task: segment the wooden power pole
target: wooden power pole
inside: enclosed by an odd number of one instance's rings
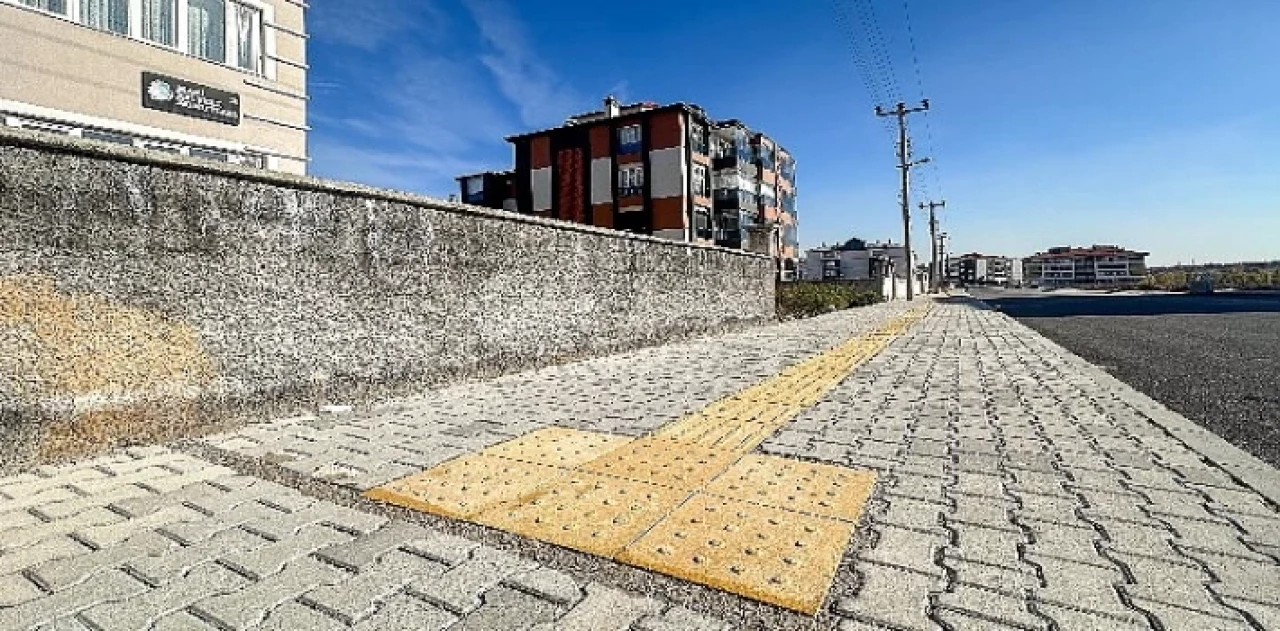
[[[928,157],[912,162],[907,133],[906,118],[909,114],[929,110],[929,99],[922,99],[920,107],[907,108],[903,102],[898,102],[894,110],[886,111],[877,105],[875,109],[876,115],[881,117],[892,116],[897,118],[899,132],[898,153],[899,163],[898,167],[901,171],[901,205],[904,227],[904,242],[907,284],[906,297],[909,302],[914,296],[914,265],[912,260],[909,191],[909,171],[911,167],[929,162]]]

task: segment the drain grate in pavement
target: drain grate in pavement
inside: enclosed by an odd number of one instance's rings
[[[812,404],[924,314],[924,309],[906,314],[875,333],[857,337],[639,439],[560,428],[545,428],[366,492],[370,498],[444,516],[465,519],[535,539],[602,556],[810,614],[817,613],[832,582],[839,561],[876,481],[875,473],[750,453],[762,442]]]

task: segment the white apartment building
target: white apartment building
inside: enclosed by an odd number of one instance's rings
[[[1145,260],[1150,253],[1130,250],[1113,245],[1093,245],[1088,248],[1056,247],[1026,258],[1023,263],[1024,282],[1036,286],[1087,286],[1137,283],[1147,276]]]
[[[300,174],[306,173],[308,164],[305,0],[0,0],[0,125]]]
[[[886,264],[891,268],[894,277],[907,279],[909,268],[905,249],[902,245],[889,242],[868,242],[854,237],[842,244],[831,246],[825,245],[806,251],[802,272],[804,280],[866,280],[879,276]],[[917,265],[921,262],[918,256],[912,256]]]

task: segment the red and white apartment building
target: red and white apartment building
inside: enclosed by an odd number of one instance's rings
[[[1147,275],[1146,258],[1150,253],[1131,250],[1114,245],[1093,245],[1088,248],[1065,247],[1054,247],[1024,259],[1024,281],[1033,286],[1082,286],[1132,284],[1142,281]]]
[[[463,202],[681,241],[710,244],[768,254],[776,259],[780,279],[794,279],[799,256],[796,212],[795,159],[777,142],[735,120],[716,121],[696,105],[639,103],[624,106],[610,96],[601,110],[574,116],[558,127],[507,137],[514,146],[515,167],[512,171],[475,174],[459,177]]]

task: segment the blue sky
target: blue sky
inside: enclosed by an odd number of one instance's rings
[[[910,120],[916,157],[930,156],[934,164],[915,170],[913,200],[945,198],[944,229],[952,235],[950,249],[1022,256],[1053,245],[1111,243],[1152,251],[1151,263],[1280,259],[1280,67],[1275,49],[1280,3],[1273,0],[1041,0],[908,0],[919,80],[899,0],[740,0],[732,3],[457,0],[315,0],[309,12],[312,170],[316,175],[444,197],[455,191],[454,176],[470,171],[509,167],[512,153],[504,135],[557,124],[570,114],[594,109],[608,92],[627,100],[696,102],[717,118],[738,118],[775,138],[797,156],[801,244],[806,247],[850,237],[901,239],[893,137],[872,111],[875,103],[929,96],[933,110]],[[888,59],[861,73],[850,48],[862,59]],[[923,219],[917,219],[912,237],[918,245],[928,238]],[[884,56],[867,54],[878,30]],[[870,4],[877,20],[863,22]]]

